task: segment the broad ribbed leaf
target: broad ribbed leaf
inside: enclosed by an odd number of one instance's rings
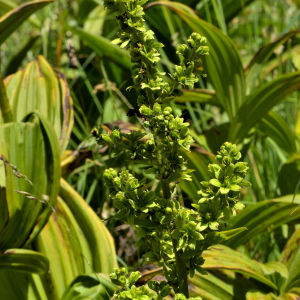
[[[38,58],[30,63],[23,69],[5,79],[8,98],[11,105],[13,115],[16,121],[20,121],[29,113],[36,110],[46,117],[52,126],[58,138],[62,155],[67,146],[73,125],[73,104],[69,89],[64,75],[54,69],[43,56],[38,56]],[[0,117],[0,124],[3,122],[2,117]]]
[[[279,46],[283,44],[289,39],[293,37],[297,34],[300,33],[300,30],[294,30],[282,35],[275,40],[263,46],[254,56],[245,70],[246,78],[247,85],[249,88],[254,85],[254,81],[258,76],[263,66],[267,61],[273,53],[275,49]]]
[[[284,75],[283,75],[270,82],[265,84],[258,88],[248,96],[245,101],[240,108],[234,120],[232,121],[229,135],[229,139],[231,142],[238,143],[242,141],[247,135],[249,130],[275,106],[295,91],[299,89],[300,85],[300,71]]]
[[[271,261],[263,264],[261,262],[260,266],[264,274],[268,275],[276,273],[279,273],[282,277],[287,278],[288,278],[289,274],[288,270],[286,266],[280,262],[275,261]]]
[[[0,255],[0,270],[8,270],[28,273],[32,273],[39,274],[47,272],[49,268],[49,262],[46,256],[42,255],[42,254],[31,250],[23,249],[10,249],[1,254]]]
[[[130,69],[132,64],[130,58],[128,51],[120,49],[120,47],[112,44],[107,38],[90,33],[82,29],[73,27],[69,27],[69,29],[73,34],[78,35],[81,40],[83,41],[98,54],[102,57],[102,56],[107,57],[122,66],[126,68]]]
[[[297,152],[297,146],[295,142],[295,137],[293,133],[290,128],[285,121],[279,114],[274,111],[271,111],[258,123],[258,127],[262,132],[275,141],[277,145],[287,153],[291,155]]]
[[[267,294],[257,291],[250,291],[252,292],[248,292],[246,296],[246,300],[299,300],[299,296],[295,294],[291,293],[285,293],[279,296],[277,296],[272,293]]]
[[[90,299],[105,300],[111,299],[108,295],[112,296],[114,292],[119,289],[110,281],[110,279],[102,274],[97,274],[97,278],[94,274],[92,275],[81,275],[76,278],[71,284],[62,296],[61,300],[81,300]],[[101,284],[99,283],[98,279],[100,280]]]
[[[5,270],[0,270],[0,282],[1,298],[6,300],[26,300],[49,300],[45,292],[39,274],[28,274],[21,272]]]
[[[280,260],[288,269],[289,273],[289,275],[288,279],[284,282],[283,289],[285,292],[289,292],[292,288],[299,288],[300,284],[300,273],[299,269],[300,261],[300,229],[297,229],[292,236],[288,241],[281,255]]]
[[[53,0],[39,0],[41,1],[36,1],[30,2],[23,4],[9,12],[0,19],[0,46],[19,26],[35,12],[48,4],[53,2]]]
[[[110,234],[103,223],[95,213],[68,183],[62,179],[60,192],[63,200],[59,197],[56,208],[61,220],[58,220],[56,215],[52,214],[48,222],[34,243],[33,248],[38,251],[44,254],[49,258],[51,273],[42,275],[44,287],[50,300],[60,299],[65,290],[78,275],[92,272],[91,267],[97,272],[110,273],[117,265],[113,240]],[[92,267],[87,264],[86,260],[82,257],[81,252],[85,257]]]
[[[236,216],[230,220],[230,229],[245,227],[249,230],[235,236],[226,242],[225,244],[231,248],[235,248],[245,243],[252,238],[270,228],[274,229],[282,225],[282,224],[286,224],[294,220],[299,219],[300,215],[300,209],[290,216],[290,214],[300,203],[300,195],[296,196],[293,205],[292,203],[293,195],[290,195],[283,197],[272,200],[262,201],[254,205],[250,206],[243,210]]]
[[[20,174],[14,175],[12,168],[6,164],[5,169],[6,174],[5,179],[6,193],[0,192],[0,209],[3,218],[0,221],[0,249],[5,250],[11,248],[26,246],[39,232],[45,224],[50,214],[50,210],[46,205],[41,203],[37,200],[27,198],[22,192],[28,193],[41,199],[43,195],[47,195],[49,202],[54,206],[58,194],[60,173],[60,163],[58,143],[53,129],[43,117],[33,113],[28,123],[9,123],[0,126],[0,152],[10,163],[18,168],[28,179],[20,178]],[[32,186],[28,180],[32,182],[35,187]]]
[[[221,30],[197,17],[191,9],[183,4],[167,1],[153,2],[151,5],[165,5],[169,7],[177,13],[190,27],[194,31],[199,33],[207,38],[207,44],[210,49],[210,55],[203,57],[204,72],[208,74],[207,79],[212,85],[220,102],[228,114],[231,121],[236,115],[238,110],[244,101],[245,95],[245,81],[244,72],[239,52],[231,39],[227,36],[223,34]]]
[[[259,292],[260,291],[251,291],[246,294],[246,300],[278,300],[278,298],[272,293],[267,294]]]
[[[180,103],[193,102],[207,104],[213,105],[218,107],[222,107],[217,97],[216,96],[215,92],[210,90],[195,89],[190,91],[188,90],[184,90],[184,94],[180,97],[176,97],[175,100],[176,102]]]
[[[196,272],[196,274],[193,278],[189,278],[190,293],[190,297],[194,297],[201,296],[203,300],[238,300],[234,290],[233,286],[215,276],[208,272],[208,274],[204,276],[200,276]]]
[[[203,257],[205,261],[203,268],[207,270],[212,269],[225,269],[232,270],[236,272],[240,273],[253,278],[277,290],[277,286],[266,277],[265,276],[258,263],[253,260],[251,260],[244,255],[223,245],[212,246],[211,249],[203,252]]]

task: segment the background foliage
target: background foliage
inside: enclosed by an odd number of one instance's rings
[[[98,272],[109,273],[116,264],[140,267],[142,251],[134,252],[135,235],[132,229],[111,219],[115,211],[103,182],[103,170],[109,166],[121,171],[126,168],[139,177],[143,176],[143,165],[126,165],[122,156],[113,157],[109,149],[96,146],[90,135],[91,128],[100,124],[109,130],[118,123],[123,132],[139,129],[139,121],[134,117],[127,116],[128,110],[137,106],[135,92],[125,90],[131,84],[130,73],[131,63],[127,52],[110,43],[117,30],[116,19],[107,15],[100,0],[82,0],[38,1],[31,3],[14,0],[0,0],[1,69],[14,120],[7,121],[0,117],[0,153],[14,166],[4,165],[0,160],[0,250],[0,287],[7,299],[73,299],[93,295],[103,299],[108,296],[92,273],[89,264]],[[178,195],[183,205],[188,207],[198,199],[199,182],[208,179],[207,164],[214,161],[214,154],[225,140],[237,143],[250,168],[248,179],[252,184],[252,188],[244,191],[242,201],[248,208],[226,223],[228,228],[247,227],[248,231],[208,251],[204,267],[210,272],[208,276],[198,276],[191,280],[191,296],[201,295],[205,299],[297,299],[300,295],[299,272],[296,267],[299,262],[299,224],[300,209],[289,215],[300,203],[298,196],[291,205],[300,178],[299,143],[300,133],[299,100],[300,65],[299,28],[300,2],[296,0],[237,0],[190,0],[186,1],[149,1],[146,10],[146,25],[153,30],[157,39],[166,46],[161,50],[161,70],[171,73],[177,60],[176,49],[193,30],[207,37],[211,55],[202,61],[207,78],[201,79],[195,90],[186,90],[185,94],[172,104],[173,111],[180,116],[182,109],[188,109],[194,142],[191,153],[186,153],[190,168],[195,170],[192,183],[181,182]],[[24,191],[40,199],[47,194],[58,215],[52,213],[46,205],[13,190]],[[153,267],[143,274],[142,281],[162,271]],[[148,187],[155,191],[159,191],[159,184],[149,175]],[[115,290],[104,278],[100,277],[109,292]],[[19,168],[14,173],[23,178],[12,176],[13,166]],[[219,262],[209,258],[217,255]],[[28,182],[33,181],[39,192]],[[43,273],[49,267],[52,273]],[[234,265],[233,257],[239,261]]]

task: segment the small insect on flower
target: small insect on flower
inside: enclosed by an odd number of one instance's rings
[[[132,117],[136,115],[138,117],[142,117],[141,113],[140,112],[138,107],[137,107],[133,109],[129,109],[128,113],[127,111],[127,116],[130,117]]]

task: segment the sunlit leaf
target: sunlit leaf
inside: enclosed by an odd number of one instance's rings
[[[28,2],[17,7],[11,11],[9,12],[0,19],[0,44],[1,44],[27,19],[35,12],[48,4],[53,2],[53,0],[40,0],[38,1]]]

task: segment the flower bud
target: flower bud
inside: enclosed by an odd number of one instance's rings
[[[127,275],[128,274],[128,270],[124,267],[120,269],[120,275]]]
[[[140,109],[139,110],[142,115],[147,116],[152,116],[153,113],[151,109],[145,105],[142,105]]]
[[[113,139],[117,141],[121,141],[122,139],[121,133],[120,130],[116,129],[112,131],[112,135]]]
[[[157,103],[155,103],[153,107],[153,113],[156,115],[162,114],[160,113],[162,112],[161,105]]]
[[[190,50],[187,45],[183,44],[181,45],[180,45],[178,49],[177,54],[180,54],[186,58],[188,58],[190,55]]]
[[[163,113],[165,116],[170,115],[172,112],[172,108],[170,107],[165,107]]]
[[[117,173],[114,169],[110,168],[108,170],[107,168],[104,172],[104,175],[103,175],[106,180],[113,180],[116,176],[117,178]]]

